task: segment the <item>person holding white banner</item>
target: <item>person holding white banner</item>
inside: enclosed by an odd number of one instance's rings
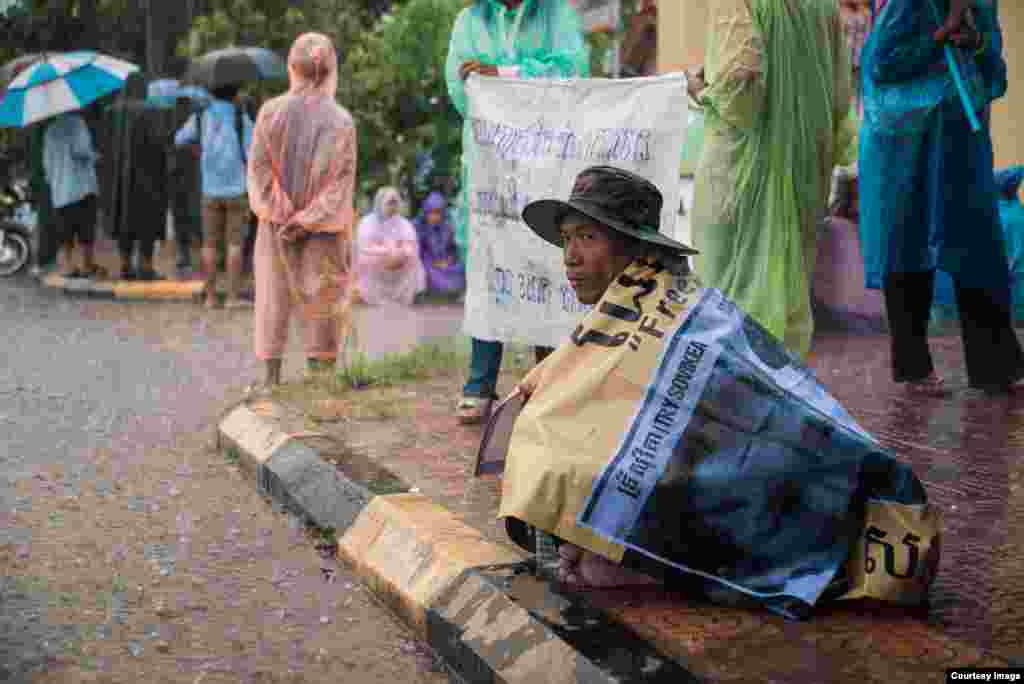
[[[464,81],[472,74],[518,78],[561,78],[584,77],[589,74],[589,51],[584,39],[579,16],[567,0],[476,0],[458,15],[453,29],[446,67],[446,76],[449,95],[455,107],[465,119],[469,110]],[[470,375],[457,408],[457,417],[463,424],[476,424],[484,420],[496,395],[495,391],[504,347],[499,341],[473,339]],[[469,119],[464,123],[463,146],[462,196],[456,229],[457,241],[464,247],[468,233],[469,203],[466,191],[468,187]]]

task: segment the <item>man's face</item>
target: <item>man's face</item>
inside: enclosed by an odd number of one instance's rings
[[[561,228],[564,262],[568,279],[581,303],[587,305],[597,304],[614,279],[618,277],[633,260],[631,256],[622,253],[621,242],[613,238],[613,230],[581,215],[571,215],[562,222]]]

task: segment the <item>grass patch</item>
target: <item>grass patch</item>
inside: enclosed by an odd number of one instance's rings
[[[388,354],[372,360],[363,352],[357,353],[347,365],[339,368],[335,379],[338,386],[335,390],[363,389],[369,387],[388,387],[418,382],[440,375],[453,373],[464,374],[469,369],[470,353],[470,341],[464,338],[420,344],[407,353],[399,354]],[[524,371],[532,367],[534,363],[532,348],[522,344],[505,344],[503,369],[514,371]]]
[[[409,386],[441,380],[455,384],[455,379],[461,380],[469,370],[470,342],[468,338],[451,338],[420,344],[407,353],[391,354],[372,359],[364,353],[358,353],[345,364],[341,358],[335,373],[311,373],[301,381],[282,384],[273,390],[272,396],[277,402],[297,408],[304,419],[301,429],[316,431],[320,425],[347,420],[385,420],[401,417],[417,395],[408,391]],[[520,378],[534,364],[534,354],[531,346],[506,343],[501,373]]]
[[[469,355],[455,340],[442,342],[434,342],[418,345],[409,352],[402,354],[388,354],[372,360],[365,353],[359,352],[345,365],[337,370],[335,381],[342,390],[393,386],[420,381],[444,373],[462,371],[468,364]]]
[[[239,450],[234,446],[227,446],[223,451],[223,456],[228,465],[233,466],[239,465],[241,461],[241,455]]]

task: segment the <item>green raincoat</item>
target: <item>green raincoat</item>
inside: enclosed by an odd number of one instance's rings
[[[695,204],[692,216],[693,245],[701,252],[694,265],[708,287],[717,288],[760,323],[793,352],[806,359],[813,330],[810,287],[815,262],[818,225],[825,214],[832,170],[848,150],[852,87],[848,53],[835,0],[717,0],[713,8],[705,66],[706,90],[699,96],[705,111],[705,135],[702,158],[695,177]]]
[[[565,0],[524,0],[518,8],[508,10],[499,0],[477,0],[459,14],[453,27],[446,67],[446,77],[449,95],[455,107],[463,117],[462,194],[456,227],[456,241],[465,264],[468,235],[469,202],[467,197],[469,156],[472,152],[471,129],[467,121],[468,105],[464,82],[458,73],[465,62],[476,61],[499,67],[502,72],[524,79],[585,77],[589,75],[590,56],[577,11]]]

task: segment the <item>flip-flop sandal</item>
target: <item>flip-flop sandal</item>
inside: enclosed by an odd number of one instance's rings
[[[473,425],[483,423],[487,418],[492,404],[492,400],[475,397],[463,397],[457,406],[456,411],[456,416],[459,422],[464,425]]]
[[[266,398],[272,396],[274,389],[274,387],[262,382],[257,382],[246,387],[244,391],[244,395],[246,399],[259,398]]]
[[[101,279],[106,279],[109,274],[106,269],[98,265],[95,265],[90,269],[83,271],[83,277],[100,280]]]
[[[907,392],[913,395],[927,397],[949,397],[953,392],[948,388],[940,377],[933,373],[922,380],[912,381],[905,383]]]

